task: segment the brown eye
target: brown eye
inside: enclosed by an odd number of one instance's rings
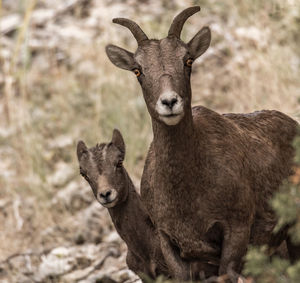
[[[136,68],[136,69],[133,70],[133,71],[138,78],[141,74],[140,70]]]
[[[88,176],[86,174],[82,173],[81,172],[81,176],[85,178],[87,180],[88,180]]]
[[[89,179],[87,175],[81,170],[80,171],[80,175],[83,177],[87,180]]]
[[[119,161],[116,165],[117,168],[122,168],[123,162],[121,161]]]
[[[188,60],[187,58],[186,65],[190,67],[191,67],[193,63],[193,59],[189,58]]]

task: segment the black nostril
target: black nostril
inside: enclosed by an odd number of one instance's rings
[[[165,99],[161,100],[161,102],[162,104],[168,106],[171,110],[172,108],[177,102],[178,101],[177,98],[174,98],[170,100]]]
[[[171,103],[171,107],[173,107],[177,102],[178,101],[177,98],[173,98],[170,103]]]
[[[160,102],[164,105],[169,106],[169,101],[165,99],[164,99]]]
[[[107,199],[111,194],[111,190],[108,190],[108,191],[101,193],[100,192],[100,197]]]

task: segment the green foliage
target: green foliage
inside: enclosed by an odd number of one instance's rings
[[[274,197],[271,202],[271,204],[277,215],[279,220],[274,232],[278,231],[287,224],[292,225],[288,232],[292,241],[296,244],[300,244],[300,131],[298,128],[298,134],[294,141],[294,145],[296,150],[295,157],[295,175],[284,183],[279,192]],[[277,282],[300,282],[300,261],[292,264],[287,260],[275,256],[270,259],[267,253],[267,247],[263,246],[264,247],[250,247],[246,257],[246,261],[244,269],[244,274],[253,277],[256,282],[270,283]]]
[[[289,231],[290,236],[295,243],[300,243],[300,189],[299,185],[290,184],[286,183],[282,188],[280,192],[276,194],[272,201],[272,205],[278,216],[279,221],[275,228],[275,232],[280,231],[278,230],[286,224],[293,224]]]
[[[255,280],[257,282],[271,283],[272,282],[291,282],[288,279],[287,269],[289,265],[288,261],[275,256],[270,262],[268,255],[266,254],[267,248],[266,246],[256,248],[258,247],[251,247],[248,252],[246,256],[246,262],[244,270],[244,275],[251,275]]]
[[[244,270],[244,275],[249,275],[254,278],[255,282],[270,283],[283,283],[287,282],[292,283],[300,282],[300,261],[294,264],[290,264],[290,262],[277,256],[275,256],[270,260],[266,253],[267,248],[265,246],[261,247],[251,247],[248,252],[246,256],[246,262]]]
[[[280,191],[277,193],[272,201],[272,206],[276,212],[279,220],[277,225],[275,229],[275,233],[277,231],[286,224],[293,224],[290,229],[289,233],[292,239],[296,244],[300,243],[300,181],[299,176],[300,160],[300,130],[298,127],[298,132],[296,137],[294,141],[294,146],[296,151],[295,156],[295,173],[294,177],[289,180],[285,182]]]

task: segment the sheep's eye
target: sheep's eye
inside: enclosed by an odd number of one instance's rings
[[[140,70],[136,68],[136,69],[133,70],[133,71],[138,78],[141,74],[141,71]]]
[[[82,171],[80,169],[80,175],[86,179],[87,181],[89,179],[87,175]]]
[[[84,177],[86,181],[89,181],[89,177],[86,175],[82,176]]]
[[[192,67],[190,66],[192,66],[194,60],[191,58],[190,58],[186,60],[186,66]]]

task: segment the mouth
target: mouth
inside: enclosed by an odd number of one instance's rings
[[[106,201],[99,201],[101,205],[102,205],[107,208],[110,208],[114,206],[116,202],[116,197],[115,199]]]
[[[180,113],[173,113],[161,115],[159,115],[159,119],[167,125],[169,126],[173,126],[178,124],[181,120],[184,115],[184,113],[182,112]]]
[[[161,115],[159,116],[167,118],[179,116],[181,114],[175,114],[171,113],[173,114]]]

